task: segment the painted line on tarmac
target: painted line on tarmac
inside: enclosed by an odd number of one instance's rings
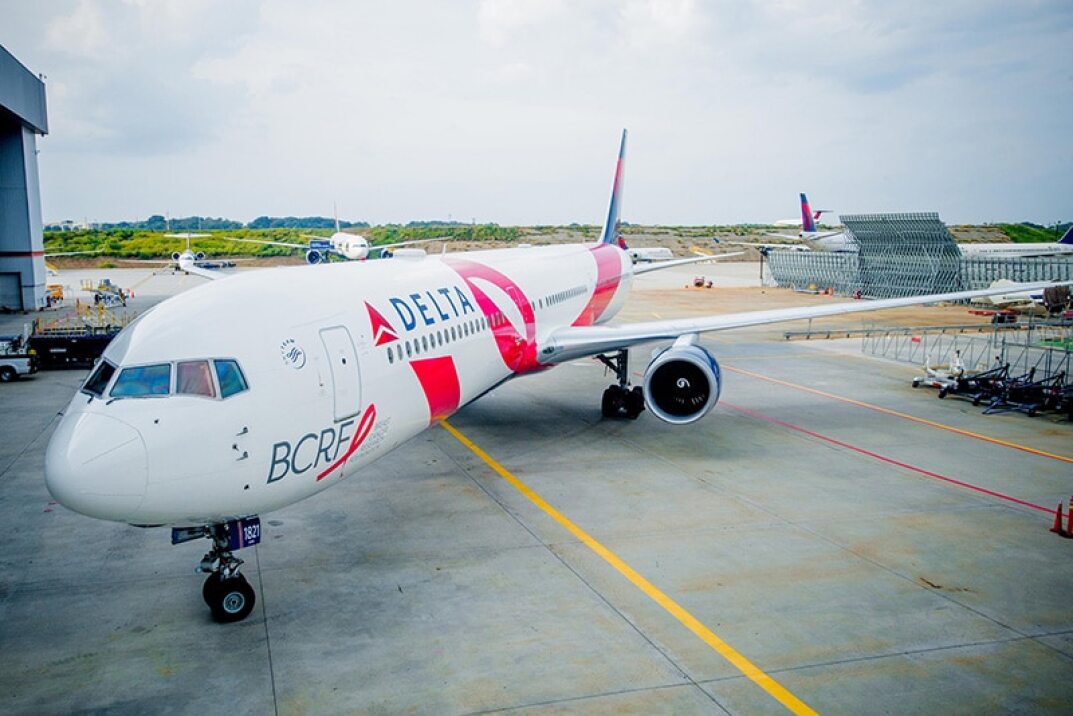
[[[1054,514],[1054,510],[996,491],[921,468],[810,430],[801,426],[768,416],[753,410],[720,400],[719,404],[750,417],[781,427],[792,430],[880,461],[921,475],[1009,502],[1050,514]]]
[[[846,403],[946,431],[1039,456],[1053,459],[1068,463],[1073,463],[1073,457],[1052,453],[948,425],[880,406],[783,380],[760,374],[741,368],[723,364],[723,367],[727,370],[761,380]]]
[[[622,575],[647,596],[668,612],[744,675],[759,686],[794,714],[817,714],[814,710],[725,642],[689,612],[637,572],[614,553],[561,513],[444,419],[440,424],[458,441],[476,455],[497,474]]]

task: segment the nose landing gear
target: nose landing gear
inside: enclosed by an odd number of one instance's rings
[[[202,559],[196,571],[209,574],[202,588],[202,595],[215,620],[222,623],[237,622],[247,617],[252,611],[256,603],[256,594],[244,576],[238,572],[244,561],[234,556],[233,551],[247,546],[251,546],[260,542],[260,523],[257,517],[203,526],[172,529],[172,543],[176,544],[203,537],[211,540],[212,546]]]

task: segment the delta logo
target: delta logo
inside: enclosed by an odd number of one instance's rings
[[[365,304],[369,315],[374,343],[375,346],[381,346],[398,340],[398,334],[383,315],[367,302]]]

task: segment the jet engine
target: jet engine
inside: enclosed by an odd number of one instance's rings
[[[206,257],[206,254],[203,252],[197,252],[195,255],[195,260],[199,261],[203,261]]]
[[[310,249],[305,253],[305,258],[308,264],[315,265],[320,263],[325,259],[322,253],[314,249]]]
[[[171,255],[172,260],[177,262],[180,259],[181,255],[179,252],[173,252]]]
[[[654,358],[646,370],[643,380],[643,392],[646,405],[658,418],[673,424],[689,424],[705,416],[717,403],[721,387],[721,371],[715,358],[704,347],[680,340]]]

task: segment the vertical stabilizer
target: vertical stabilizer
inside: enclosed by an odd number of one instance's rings
[[[800,193],[802,224],[802,231],[805,233],[816,233],[816,224],[805,193]]]
[[[624,158],[627,135],[627,130],[623,129],[611,196],[607,218],[600,239],[600,243],[609,244],[618,244],[620,222],[620,211],[622,196],[622,188],[624,176]]]
[[[1062,237],[1058,240],[1058,244],[1073,245],[1073,224],[1071,224]]]

